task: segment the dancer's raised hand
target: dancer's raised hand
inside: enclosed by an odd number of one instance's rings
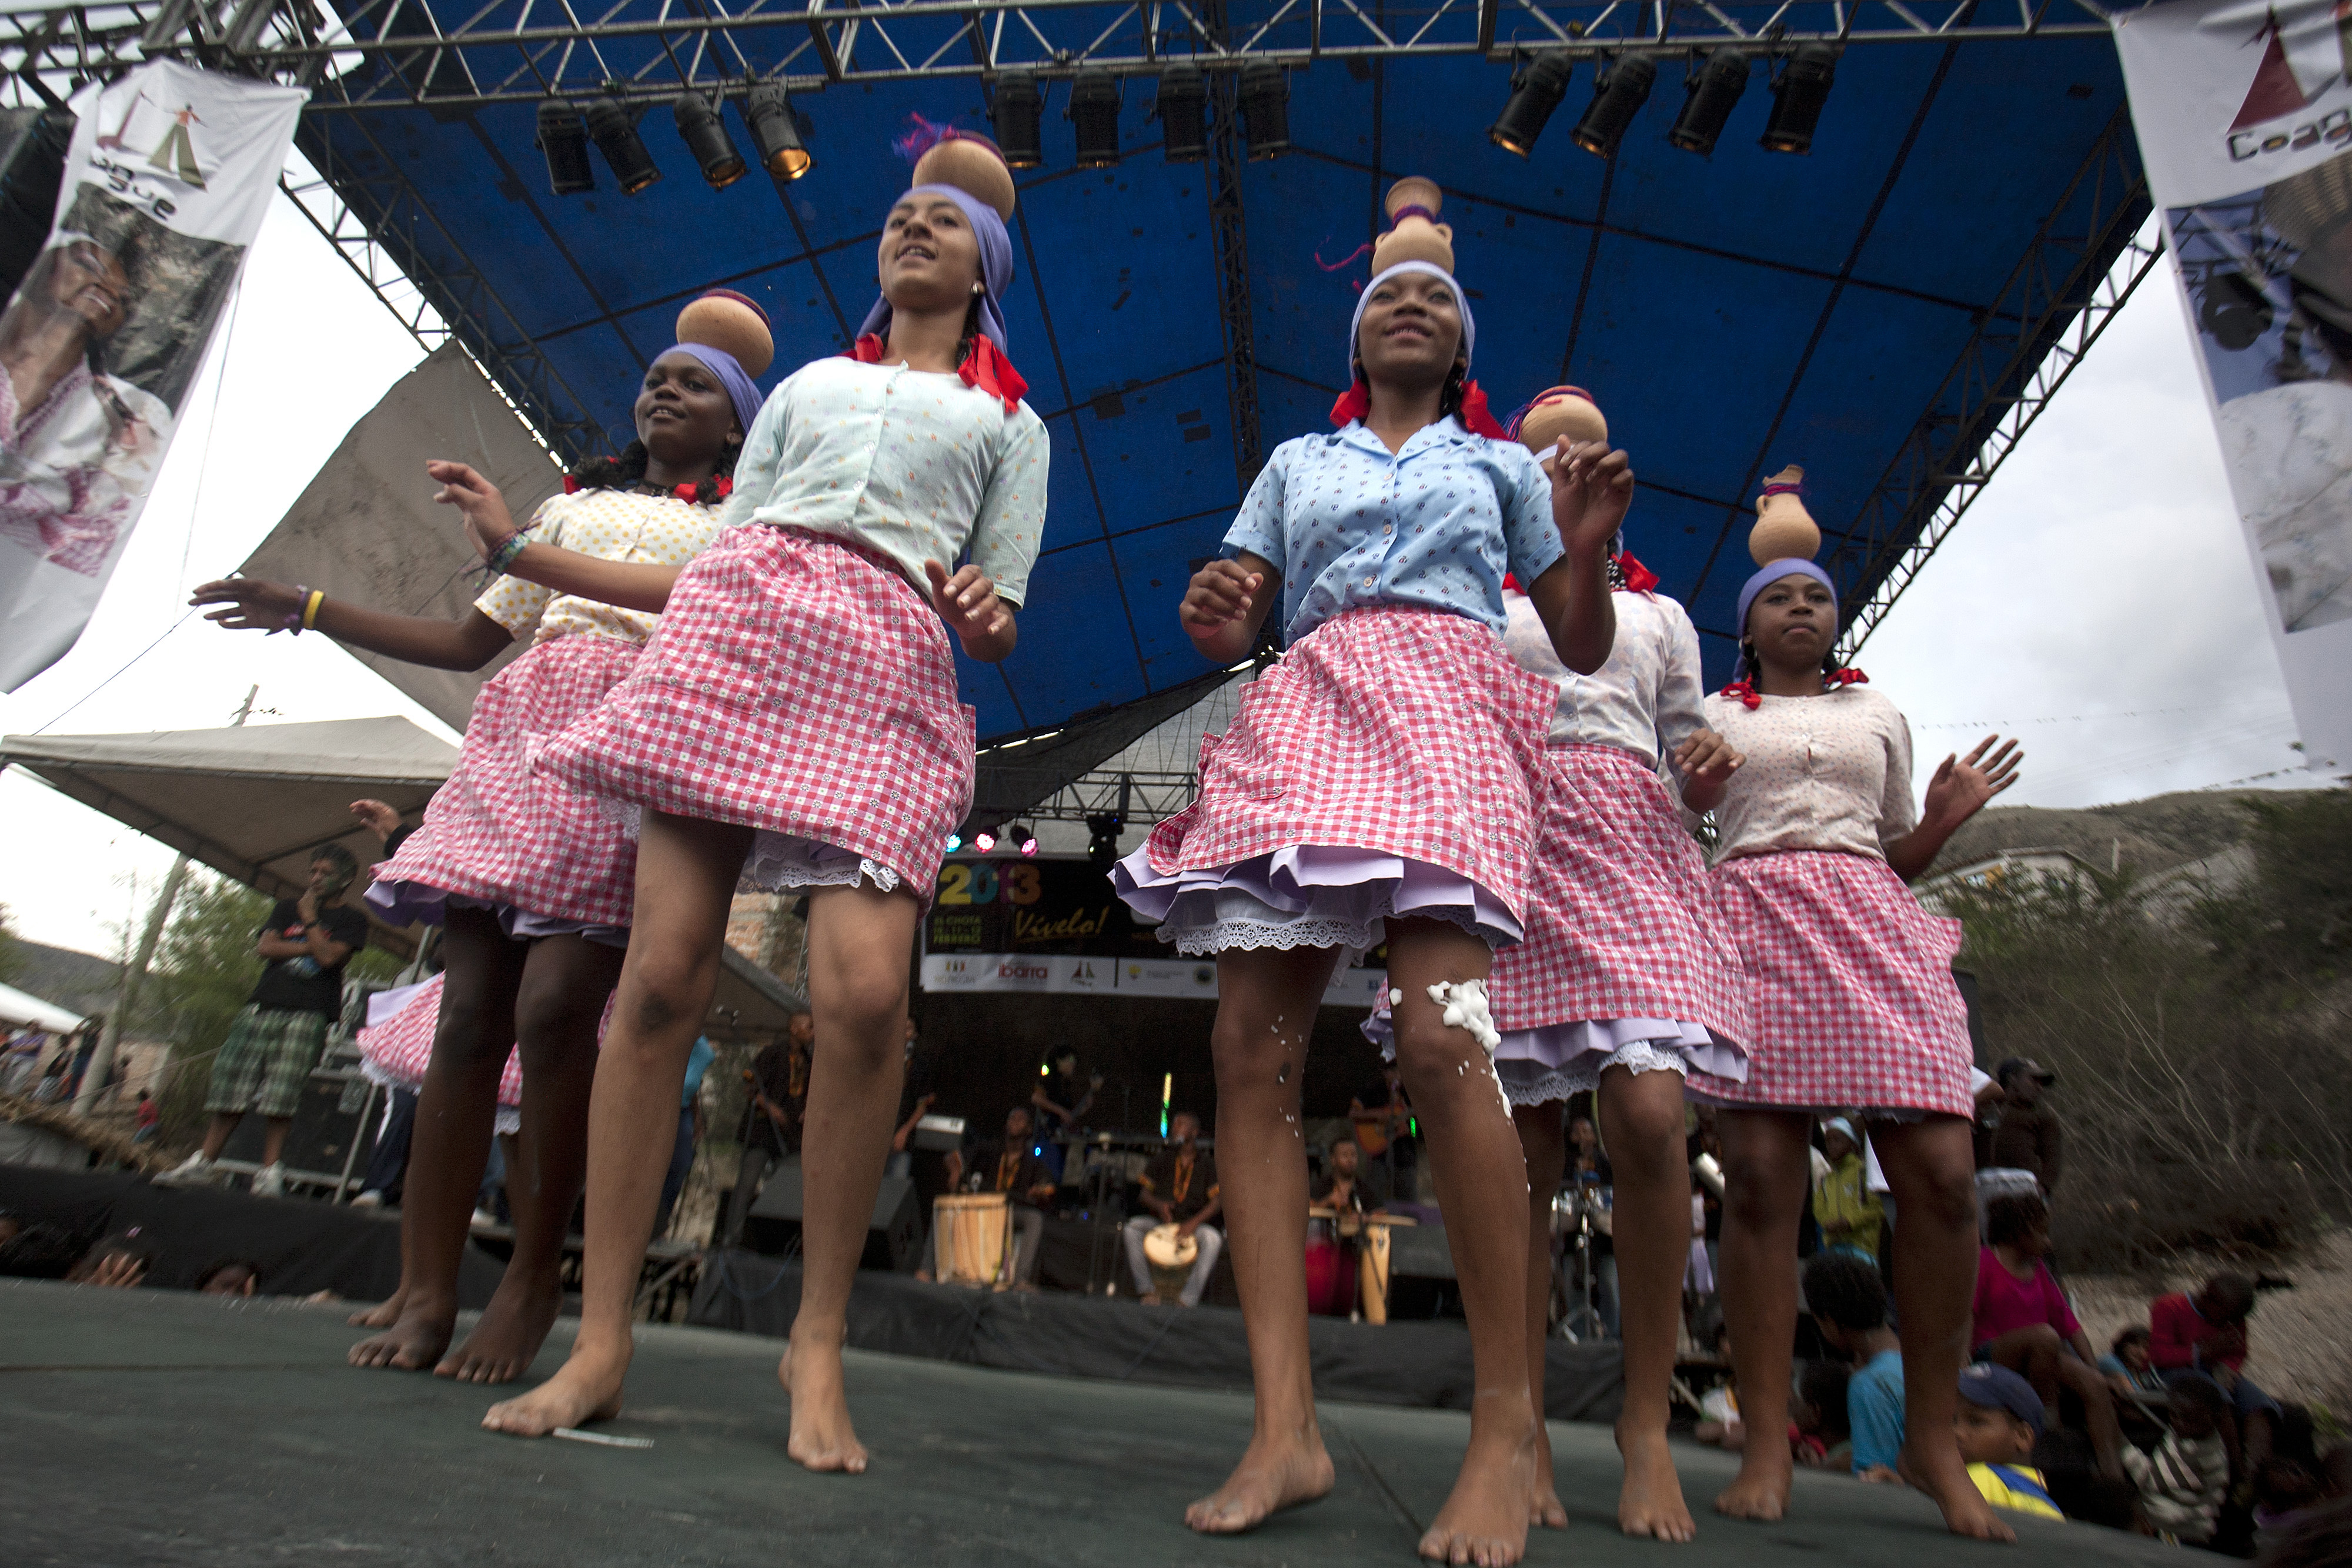
[[[1622,524],[1633,494],[1634,477],[1626,451],[1608,448],[1604,442],[1572,443],[1564,435],[1543,465],[1551,482],[1553,517],[1569,554],[1590,559],[1604,552]]]
[[[442,486],[433,497],[436,503],[455,506],[459,509],[469,541],[486,559],[517,530],[499,489],[465,463],[438,459],[426,462],[427,475]]]
[[[2017,782],[2023,752],[2017,742],[1992,735],[1980,741],[1964,758],[1948,755],[1932,777],[1926,793],[1924,819],[1948,831],[1962,824],[1997,795]]]
[[[188,602],[193,606],[219,605],[203,618],[227,629],[277,632],[299,628],[307,594],[300,587],[259,579],[234,578],[205,582],[194,590]]]

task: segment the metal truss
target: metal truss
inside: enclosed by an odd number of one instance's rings
[[[1237,81],[1232,74],[1221,74],[1210,84],[1210,215],[1217,269],[1217,294],[1225,350],[1234,445],[1239,487],[1245,494],[1265,463],[1261,426],[1241,167],[1244,159],[1238,119]],[[1203,0],[1204,13],[1223,36],[1228,0]]]
[[[1042,821],[1082,822],[1093,816],[1115,814],[1129,827],[1155,823],[1176,814],[1191,804],[1199,785],[1194,772],[1127,772],[1100,770],[1085,773],[1037,803],[1006,814],[1004,821],[1034,823]]]
[[[97,7],[0,0],[0,65],[16,101],[59,97],[76,82],[162,54],[312,88],[314,111],[428,103],[446,109],[541,99],[551,93],[665,100],[685,87],[739,95],[751,78],[778,79],[801,91],[845,82],[997,76],[1016,69],[1059,80],[1084,68],[1142,77],[1183,56],[1223,80],[1254,60],[1302,68],[1317,60],[1472,55],[1499,61],[1537,50],[1588,58],[1635,51],[1671,55],[1727,46],[1775,54],[1811,40],[1857,46],[2106,35],[2106,12],[2090,0],[636,0],[585,9],[572,0],[338,0],[331,14],[314,0],[149,0]]]
[[[1979,326],[1935,398],[1859,512],[1831,565],[1834,576],[1865,595],[1848,622],[1843,645],[1851,653],[1883,621],[2159,257],[2164,249],[2126,114],[2120,109]]]

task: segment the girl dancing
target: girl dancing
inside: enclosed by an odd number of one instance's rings
[[[1927,914],[1903,884],[1925,873],[1954,831],[2016,779],[2021,753],[1995,736],[1937,766],[1920,811],[1913,803],[1911,737],[1901,712],[1834,660],[1838,600],[1829,576],[1811,559],[1821,538],[1796,493],[1802,471],[1790,467],[1768,485],[1749,544],[1761,567],[1741,589],[1736,622],[1741,635],[1740,678],[1705,703],[1706,721],[1746,758],[1717,809],[1720,837],[1714,873],[1724,920],[1746,968],[1751,1030],[1746,1082],[1694,1079],[1693,1089],[1720,1101],[1727,1205],[1722,1246],[1723,1294],[1748,1442],[1737,1480],[1716,1500],[1723,1513],[1767,1521],[1782,1517],[1791,1486],[1789,1446],[1763,1438],[1785,1429],[1798,1288],[1795,1237],[1807,1187],[1809,1116],[1824,1108],[1861,1106],[1899,1209],[1892,1264],[1903,1339],[1906,1479],[1935,1498],[1954,1533],[2003,1541],[2013,1536],[1971,1483],[1953,1435],[1958,1370],[1967,1356],[1977,1244],[1967,1012],[1949,969],[1961,937],[1958,923]]]
[[[365,1322],[383,1330],[352,1348],[353,1365],[416,1369],[483,1384],[511,1381],[532,1361],[561,1305],[560,1250],[581,1182],[596,1034],[626,938],[635,846],[589,795],[530,770],[535,748],[598,703],[631,670],[653,629],[654,616],[503,575],[454,623],[365,609],[302,587],[241,579],[204,584],[193,602],[223,606],[207,618],[232,628],[322,632],[340,642],[430,667],[478,670],[519,637],[532,644],[478,694],[457,770],[429,803],[423,824],[377,872],[367,899],[394,925],[422,919],[442,925],[445,976],[419,1095],[404,1207],[401,1290]],[[760,403],[751,378],[772,354],[765,316],[738,296],[697,300],[679,319],[682,340],[648,366],[634,408],[637,441],[618,457],[585,465],[490,564],[495,571],[516,564],[518,555],[557,549],[643,570],[674,571],[712,538],[736,454]],[[457,1277],[492,1133],[501,1071],[518,1045],[524,1074],[517,1171],[509,1175],[516,1248],[494,1298],[464,1343],[452,1353]],[[427,470],[446,486],[436,498],[505,514],[496,492],[463,464],[434,463]]]
[[[738,885],[807,888],[809,988],[816,1036],[804,1126],[804,1276],[801,1306],[780,1375],[792,1398],[790,1456],[814,1470],[864,1469],[842,1383],[846,1302],[890,1140],[902,1076],[910,948],[949,835],[968,810],[974,770],[972,715],[957,703],[951,634],[974,659],[1007,656],[1045,511],[1048,438],[1005,354],[1000,301],[1012,276],[1010,173],[991,142],[954,136],[924,153],[912,188],[888,209],[877,251],[882,293],[852,354],[808,364],[779,385],[751,430],[721,538],[676,579],[659,635],[626,682],[545,749],[540,768],[572,787],[642,810],[634,927],[592,1099],[587,1246],[582,1325],[571,1358],[551,1381],[487,1415],[491,1429],[533,1436],[616,1413],[631,1351],[632,1299],[672,1144],[677,1084],[716,981],[730,901]]]
[[[1471,1327],[1477,1385],[1469,1449],[1453,1493],[1420,1544],[1423,1555],[1454,1563],[1510,1563],[1525,1550],[1538,1430],[1527,1377],[1523,1308],[1528,1252],[1525,1166],[1489,1058],[1496,1040],[1484,993],[1492,950],[1519,938],[1534,823],[1529,791],[1554,693],[1514,665],[1502,641],[1504,575],[1526,581],[1562,663],[1590,672],[1607,659],[1612,636],[1605,552],[1633,491],[1624,454],[1563,444],[1550,476],[1495,425],[1468,372],[1475,329],[1430,181],[1400,182],[1349,334],[1350,390],[1333,411],[1338,432],[1284,443],[1254,485],[1217,559],[1193,577],[1179,613],[1198,648],[1220,664],[1246,655],[1280,590],[1288,653],[1252,686],[1226,735],[1202,741],[1200,797],[1118,869],[1121,894],[1184,953],[1217,955],[1221,998],[1213,1040],[1220,1100],[1221,1166],[1257,1396],[1253,1440],[1226,1482],[1187,1511],[1194,1530],[1235,1532],[1330,1489],[1333,1474],[1312,1407],[1303,1260],[1307,1175],[1298,1124],[1299,1082],[1315,1011],[1340,953],[1387,942],[1398,1060],[1448,1206],[1448,1233]]]

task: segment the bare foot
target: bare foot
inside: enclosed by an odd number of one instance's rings
[[[481,1423],[485,1429],[524,1437],[543,1437],[561,1427],[575,1427],[615,1417],[623,1408],[623,1386],[627,1363],[626,1352],[616,1359],[584,1354],[576,1346],[572,1354],[551,1378],[526,1394],[490,1406]]]
[[[1779,1521],[1787,1513],[1792,1481],[1792,1461],[1786,1443],[1759,1441],[1744,1446],[1740,1469],[1731,1486],[1717,1495],[1714,1504],[1716,1511],[1729,1517],[1762,1522]]]
[[[1554,1529],[1565,1529],[1567,1522],[1565,1509],[1558,1498],[1553,1477],[1552,1456],[1547,1426],[1538,1420],[1537,1430],[1536,1470],[1532,1490],[1529,1521],[1531,1524]]]
[[[432,1367],[446,1350],[454,1331],[456,1306],[454,1301],[428,1301],[419,1293],[407,1293],[398,1317],[381,1333],[354,1344],[347,1354],[348,1363],[356,1367],[421,1370]]]
[[[812,1471],[861,1474],[867,1469],[869,1455],[856,1435],[847,1406],[840,1348],[797,1341],[789,1344],[777,1372],[793,1406],[787,1456]]]
[[[352,1326],[376,1329],[388,1327],[399,1318],[408,1291],[404,1280],[392,1297],[383,1301],[352,1313],[347,1320]]]
[[[1531,1418],[1515,1436],[1503,1421],[1489,1424],[1505,1428],[1499,1437],[1475,1429],[1454,1490],[1418,1546],[1421,1557],[1451,1564],[1499,1568],[1517,1563],[1524,1554],[1535,1473],[1536,1424]]]
[[[529,1368],[553,1324],[562,1300],[560,1279],[551,1273],[537,1281],[523,1278],[510,1266],[472,1332],[457,1349],[442,1357],[434,1370],[436,1375],[476,1384],[491,1385],[514,1381]]]
[[[1255,1436],[1234,1469],[1215,1491],[1188,1506],[1185,1523],[1195,1531],[1213,1534],[1236,1534],[1254,1529],[1276,1512],[1318,1500],[1331,1491],[1336,1472],[1317,1428],[1311,1425],[1287,1437]]]
[[[1897,1470],[1905,1481],[1936,1500],[1949,1532],[1968,1538],[2001,1542],[2014,1542],[2016,1531],[1998,1516],[1969,1477],[1956,1447],[1948,1443],[1920,1450],[1907,1440],[1898,1458]]]
[[[1621,1531],[1628,1536],[1651,1538],[1664,1542],[1686,1542],[1695,1539],[1696,1526],[1682,1492],[1664,1430],[1654,1428],[1630,1434],[1621,1420],[1615,1437],[1626,1469],[1618,1510]]]

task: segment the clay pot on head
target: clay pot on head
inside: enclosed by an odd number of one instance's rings
[[[987,138],[960,131],[926,151],[916,162],[913,172],[914,184],[944,184],[962,191],[994,209],[1001,218],[1010,221],[1016,204],[1015,187],[1009,169],[996,145]]]
[[[1395,183],[1383,204],[1393,226],[1374,243],[1371,264],[1374,276],[1405,261],[1430,262],[1451,276],[1454,269],[1453,231],[1449,225],[1435,221],[1435,214],[1442,209],[1443,193],[1434,182],[1420,176],[1409,176]]]
[[[677,341],[720,350],[733,357],[748,375],[757,378],[768,369],[773,359],[773,341],[766,311],[748,297],[731,290],[713,289],[689,302],[679,313],[676,326]]]
[[[1586,391],[1563,385],[1540,393],[1521,418],[1518,432],[1520,441],[1539,458],[1555,453],[1559,437],[1565,436],[1572,444],[1591,442],[1608,443],[1608,430],[1605,419]]]
[[[1758,501],[1759,519],[1750,531],[1749,552],[1759,567],[1778,560],[1794,559],[1812,559],[1822,542],[1818,527],[1808,512],[1796,487],[1802,482],[1803,469],[1792,465],[1766,481],[1766,492]]]

